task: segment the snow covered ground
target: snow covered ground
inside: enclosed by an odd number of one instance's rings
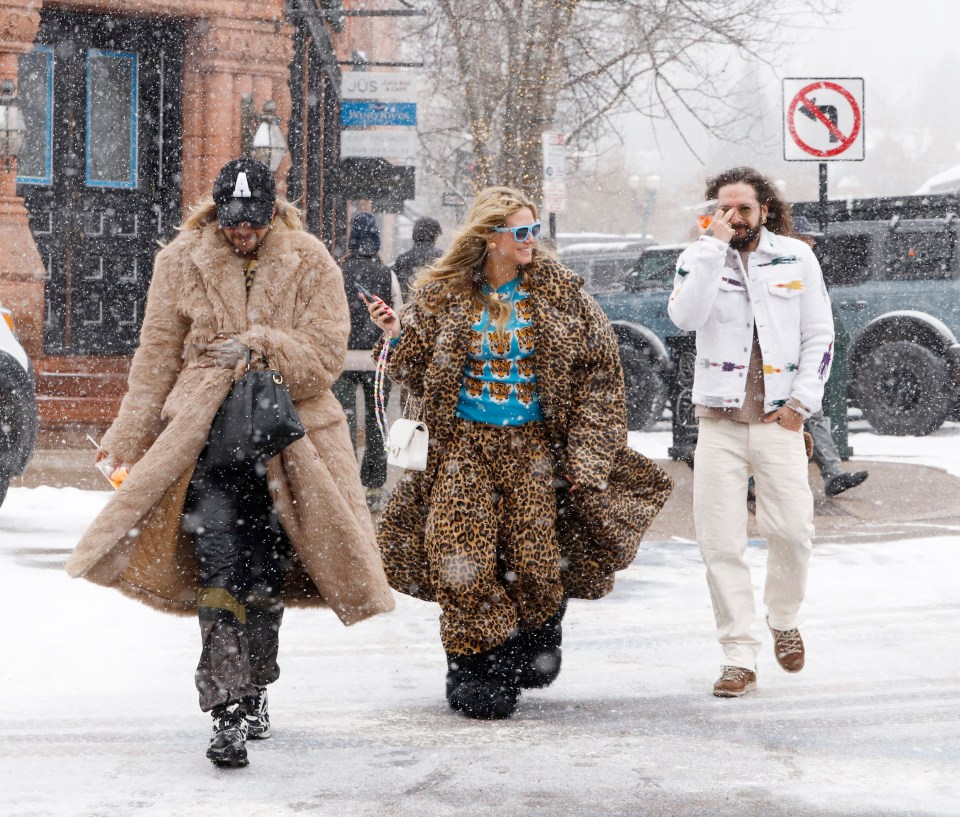
[[[525,693],[514,720],[479,724],[448,711],[443,700],[444,663],[437,636],[438,608],[401,596],[396,613],[346,629],[328,611],[288,611],[281,639],[282,676],[270,693],[275,736],[250,746],[250,768],[217,771],[203,758],[210,719],[198,711],[192,677],[199,647],[195,620],[161,615],[106,589],[68,578],[61,568],[68,552],[109,495],[68,489],[12,489],[0,513],[0,725],[0,815],[63,817],[228,815],[476,815],[960,815],[960,651],[957,647],[959,536],[853,545],[831,541],[816,548],[802,630],[809,650],[805,672],[791,677],[777,669],[767,640],[759,665],[759,692],[741,700],[719,700],[709,694],[720,661],[697,547],[678,541],[647,543],[612,595],[598,602],[572,601],[564,626],[564,670],[552,689]],[[854,431],[851,438],[857,457],[936,465],[960,475],[960,426],[950,425],[926,439],[895,439]],[[658,430],[631,438],[648,455],[664,457],[670,433]],[[759,545],[748,550],[759,581],[765,553]]]

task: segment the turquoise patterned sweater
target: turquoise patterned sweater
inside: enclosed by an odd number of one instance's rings
[[[471,328],[470,345],[457,407],[457,416],[465,420],[500,426],[517,426],[542,420],[533,365],[535,346],[532,316],[526,301],[529,294],[521,285],[518,277],[498,288],[495,293],[502,301],[511,303],[511,313],[500,338],[486,308]],[[485,293],[494,291],[485,284]]]

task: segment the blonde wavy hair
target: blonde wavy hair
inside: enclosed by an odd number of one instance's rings
[[[179,231],[197,230],[211,223],[217,223],[217,207],[212,195],[207,195],[189,208],[184,222],[175,229]],[[287,227],[292,230],[302,230],[301,211],[285,198],[277,197],[275,204],[277,211],[272,223],[279,220]]]
[[[498,332],[502,332],[510,315],[510,307],[492,295],[483,293],[482,286],[485,282],[483,267],[487,257],[492,228],[504,226],[508,216],[525,207],[531,210],[536,221],[539,209],[532,199],[519,190],[502,186],[484,188],[477,195],[462,226],[445,253],[430,266],[420,271],[413,283],[413,295],[421,307],[434,314],[440,311],[450,298],[463,295],[487,308],[491,320],[496,326]],[[534,260],[549,254],[538,243],[534,249]],[[520,268],[521,277],[525,270],[531,264]]]

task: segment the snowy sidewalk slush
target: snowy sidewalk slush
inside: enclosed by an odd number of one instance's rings
[[[960,657],[956,645],[960,532],[904,541],[821,541],[816,547],[801,628],[808,650],[807,669],[792,677],[777,669],[766,632],[757,693],[740,700],[718,700],[709,693],[720,659],[699,553],[690,540],[647,541],[611,596],[598,602],[572,601],[564,625],[564,669],[552,689],[524,692],[516,717],[505,723],[470,722],[447,709],[443,696],[444,661],[437,634],[438,607],[402,597],[396,612],[345,630],[329,611],[288,610],[280,658],[282,677],[270,691],[274,738],[250,746],[251,766],[246,770],[218,771],[203,758],[210,719],[198,710],[192,678],[199,647],[196,621],[167,616],[62,572],[65,557],[109,495],[65,488],[13,488],[0,513],[0,617],[5,623],[5,660],[0,668],[0,816],[91,817],[102,815],[208,815],[231,804],[252,815],[597,815],[956,815],[960,813]],[[890,439],[865,433],[851,436],[858,457],[934,465],[960,475],[960,432],[950,423],[930,438]],[[650,456],[663,457],[664,432],[632,436],[632,443]],[[763,579],[764,545],[753,541],[748,553],[756,581]]]

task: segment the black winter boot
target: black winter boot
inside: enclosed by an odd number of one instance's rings
[[[489,651],[466,655],[455,655],[447,654],[448,670],[446,681],[446,696],[451,708],[473,718],[480,719],[502,719],[510,717],[515,710],[520,691],[517,673],[518,651],[518,636],[514,635],[501,645]]]
[[[548,687],[558,677],[561,667],[561,655],[562,628],[561,623],[567,607],[567,600],[565,596],[557,612],[534,632],[521,632],[519,638],[519,660],[518,664],[519,684],[524,689]]]
[[[213,729],[206,755],[215,766],[234,768],[248,766],[248,759],[245,743],[247,735],[247,726],[244,709],[240,703],[218,705],[212,710],[213,722]]]

